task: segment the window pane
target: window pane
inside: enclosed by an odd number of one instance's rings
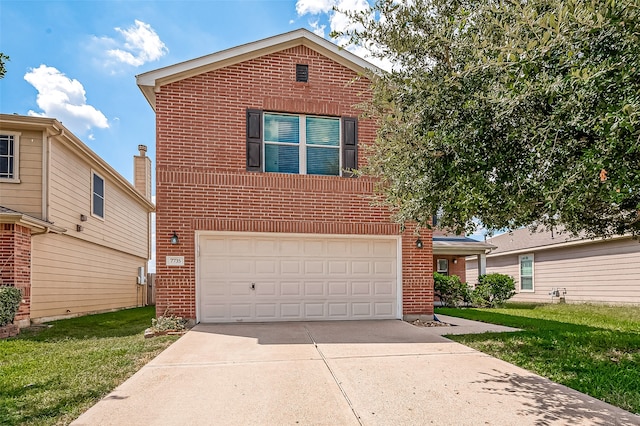
[[[292,173],[299,174],[299,150],[298,146],[282,145],[265,144],[265,171],[268,172]]]
[[[307,147],[307,174],[324,175],[339,175],[339,149],[331,148]]]
[[[520,281],[520,286],[521,290],[533,290],[533,281],[532,277],[526,277],[522,276]]]
[[[13,138],[10,136],[4,135],[0,135],[0,155],[4,156],[9,155],[10,138]]]
[[[94,194],[93,197],[93,214],[94,214],[100,217],[104,217],[104,199],[98,195]]]
[[[265,114],[265,124],[264,135],[265,141],[270,142],[295,143],[299,143],[299,117],[295,116],[291,116],[270,114]]]
[[[0,157],[0,178],[12,178],[9,163],[9,158],[5,157]]]
[[[311,117],[306,117],[306,144],[317,145],[339,146],[340,142],[340,119]]]
[[[104,197],[104,180],[95,174],[93,176],[93,191],[94,193],[100,195],[98,196]]]
[[[521,262],[521,275],[530,277],[531,275],[532,277],[533,267],[533,261],[529,259],[522,259]]]

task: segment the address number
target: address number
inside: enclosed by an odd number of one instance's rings
[[[184,261],[184,256],[166,256],[166,266],[184,266],[185,262]]]

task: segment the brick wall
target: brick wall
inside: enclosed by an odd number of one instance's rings
[[[357,81],[355,73],[306,47],[300,46],[162,86],[156,95],[157,135],[156,160],[156,236],[157,263],[156,290],[157,314],[162,315],[168,307],[175,314],[195,319],[195,230],[331,234],[398,235],[400,227],[390,223],[388,210],[371,205],[374,182],[369,179],[245,172],[246,109],[308,114],[357,117],[361,112],[353,107],[369,97],[368,81]],[[404,314],[433,314],[432,256],[430,234],[423,234],[424,249],[416,249],[413,230],[407,230],[402,245]],[[359,166],[366,162],[361,148],[375,139],[375,123],[360,118],[358,126]],[[295,67],[297,63],[309,64],[309,83],[295,83]],[[169,255],[185,256],[185,267],[166,267],[163,260]],[[180,238],[179,246],[172,246],[169,241],[174,230]]]
[[[24,325],[28,325],[30,317],[31,287],[31,233],[30,229],[16,224],[0,224],[0,285],[13,285],[21,290],[23,297],[23,301],[15,318],[14,323]]]

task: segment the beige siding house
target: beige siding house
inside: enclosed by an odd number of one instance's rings
[[[24,298],[16,321],[21,325],[59,318],[143,305],[147,289],[138,284],[138,275],[146,276],[146,263],[150,257],[150,213],[155,209],[150,200],[150,159],[145,155],[146,147],[139,146],[140,154],[134,158],[136,188],[125,179],[55,119],[0,114],[0,285],[14,285],[22,290]]]
[[[640,304],[640,241],[627,236],[605,239],[592,239],[571,238],[565,233],[547,231],[532,233],[527,229],[520,229],[486,240],[497,247],[486,258],[486,271],[507,274],[515,277],[517,293],[512,300],[528,302],[555,302],[563,300],[569,303],[582,303],[586,302],[618,304]],[[474,283],[478,274],[474,262],[467,262],[467,278]]]

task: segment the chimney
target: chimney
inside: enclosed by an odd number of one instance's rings
[[[146,156],[147,146],[145,145],[138,145],[139,155],[134,155],[134,187],[146,198],[151,202],[151,162],[150,158]]]

